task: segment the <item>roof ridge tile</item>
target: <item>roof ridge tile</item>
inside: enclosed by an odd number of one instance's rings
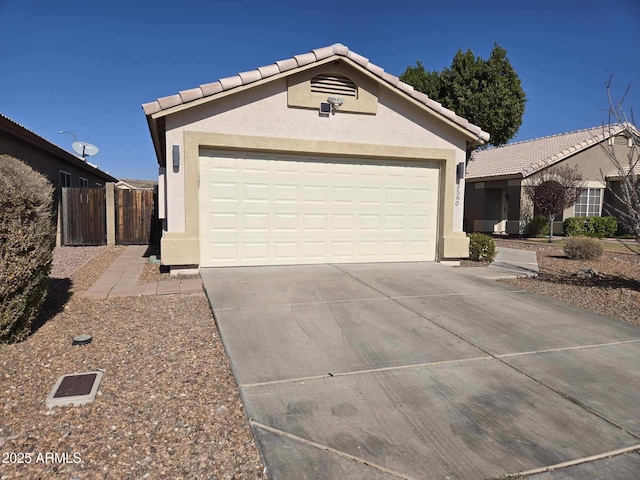
[[[316,55],[312,52],[296,55],[293,57],[296,61],[297,62],[299,67],[301,67],[317,61]]]
[[[401,81],[398,77],[385,72],[383,68],[369,62],[369,59],[351,50],[341,43],[336,43],[330,46],[315,49],[310,52],[296,55],[291,58],[279,60],[272,64],[220,79],[216,82],[202,85],[198,88],[183,90],[176,95],[160,98],[153,102],[146,103],[142,105],[145,114],[150,115],[172,107],[248,84],[329,58],[333,55],[344,56],[402,92],[460,126],[480,139],[485,141],[489,139],[489,134],[440,104],[423,93],[415,90],[413,86]]]
[[[264,66],[256,68],[260,72],[262,79],[267,78],[271,76],[276,75],[281,72],[280,71],[278,65],[275,63]]]
[[[334,54],[342,56],[347,56],[349,52],[349,49],[344,45],[340,43],[336,43],[332,45],[332,46]]]
[[[219,81],[223,88],[223,90],[228,90],[242,85],[243,84],[241,76],[236,74],[236,75],[228,77],[222,78]]]

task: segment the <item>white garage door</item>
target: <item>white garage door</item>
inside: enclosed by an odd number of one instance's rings
[[[439,169],[435,162],[388,162],[303,156],[259,155],[202,150],[200,156],[200,185],[199,198],[200,232],[200,267],[227,266],[412,261],[431,261],[435,260]]]

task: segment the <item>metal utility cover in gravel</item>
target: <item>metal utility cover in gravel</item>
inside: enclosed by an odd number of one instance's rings
[[[81,405],[94,402],[97,392],[102,379],[103,373],[99,371],[93,372],[87,372],[64,375],[59,378],[45,401],[48,408],[72,404],[75,405]]]

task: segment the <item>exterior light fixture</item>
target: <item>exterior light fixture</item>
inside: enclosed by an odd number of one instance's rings
[[[173,165],[174,169],[179,169],[180,161],[180,152],[179,145],[173,145],[172,148],[172,155]]]
[[[458,182],[464,178],[465,172],[465,163],[463,162],[461,162],[457,164],[456,172],[457,182]]]

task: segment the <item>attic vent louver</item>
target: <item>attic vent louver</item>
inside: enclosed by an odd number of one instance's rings
[[[629,142],[629,138],[623,135],[616,135],[614,138],[614,143],[617,145],[622,145],[627,146]]]
[[[341,97],[352,97],[357,98],[357,88],[354,82],[353,82],[347,77],[335,74],[320,74],[311,79],[311,92],[324,94]]]

